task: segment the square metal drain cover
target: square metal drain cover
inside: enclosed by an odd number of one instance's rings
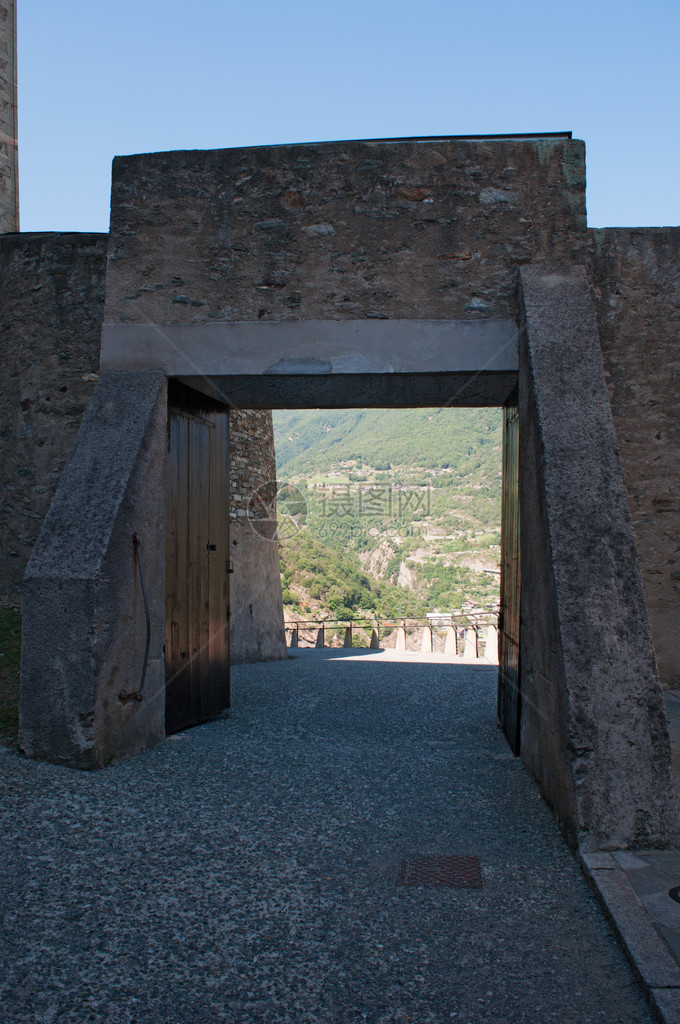
[[[409,857],[402,861],[398,877],[398,883],[405,885],[447,886],[461,888],[482,888],[483,884],[479,859],[473,856],[443,855]]]

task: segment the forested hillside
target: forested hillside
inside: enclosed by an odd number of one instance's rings
[[[443,611],[459,609],[465,602],[489,609],[497,603],[499,544],[502,423],[500,409],[402,410],[287,411],[274,413],[284,600],[289,615],[349,617],[367,614],[388,617],[399,615],[419,617],[436,608]]]

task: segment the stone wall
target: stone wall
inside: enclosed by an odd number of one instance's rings
[[[19,234],[0,237],[0,477],[2,500],[0,507],[0,602],[19,605],[24,571],[93,392],[98,362],[108,236],[104,234]]]
[[[547,137],[539,140],[495,139],[478,141],[454,139],[332,143],[194,152],[157,153],[117,158],[113,163],[111,244],[105,323],[170,324],[247,321],[516,317],[517,265],[541,258],[583,263],[586,254],[585,153],[583,142],[563,137]]]
[[[230,545],[234,571],[231,577],[230,594],[232,641],[232,663],[286,658],[287,654],[283,624],[283,609],[280,580],[278,543],[276,533],[276,470],[272,416],[270,411],[232,409],[230,415],[231,476],[230,483]]]
[[[680,228],[609,228],[590,232],[591,274],[607,383],[619,446],[661,680],[666,687],[680,687]]]
[[[0,232],[15,232],[19,230],[17,122],[16,24],[16,0],[1,0],[0,5]]]
[[[0,488],[0,603],[20,607],[25,570],[97,382],[108,241],[108,234],[22,233],[0,237]],[[232,592],[232,653],[234,662],[285,655],[277,543],[252,527],[250,520],[261,518],[261,510],[250,498],[276,476],[271,412],[233,409],[230,414],[232,449],[232,516],[234,529]],[[248,590],[258,572],[257,600]]]
[[[231,452],[230,475],[230,510],[232,521],[253,519],[258,520],[270,518],[270,512],[275,516],[275,508],[270,507],[275,494],[276,468],[272,417],[270,411],[232,409],[230,415],[230,442]]]

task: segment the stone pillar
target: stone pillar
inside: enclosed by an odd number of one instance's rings
[[[406,651],[406,632],[405,627],[401,626],[397,628],[397,634],[396,639],[395,650],[400,651]]]
[[[663,846],[678,840],[678,820],[667,723],[651,638],[588,279],[583,267],[539,265],[520,268],[523,319],[520,340],[520,499],[522,586],[520,682],[522,705],[520,756],[538,783],[570,843],[583,849]]]
[[[344,648],[351,648],[353,644],[352,643],[352,627],[350,624],[346,627],[343,645]]]
[[[18,149],[17,138],[17,63],[16,32],[16,0],[2,0],[0,7],[0,232],[19,232]]]
[[[379,632],[377,627],[373,627],[371,635],[370,644],[370,649],[375,650],[380,649]]]
[[[478,655],[477,650],[477,633],[475,627],[466,627],[465,632],[465,644],[463,657],[467,659],[477,659]]]
[[[491,664],[498,665],[498,635],[496,625],[489,625],[487,632],[485,646],[485,652],[484,659]]]
[[[19,744],[26,754],[73,767],[94,768],[153,745],[165,737],[165,566],[167,391],[163,373],[108,372],[101,376],[26,571],[23,603],[22,666]],[[151,634],[142,700],[126,698],[140,690],[146,643],[145,604],[133,538],[136,534],[140,545],[151,620]]]
[[[433,635],[431,626],[426,626],[423,631],[421,646],[421,652],[426,653],[432,653],[433,649]]]
[[[450,625],[445,627],[446,634],[445,643],[445,654],[454,657],[458,657],[457,646],[457,632],[456,627]]]
[[[323,648],[325,645],[325,632],[323,624],[318,630],[315,645],[316,648]]]

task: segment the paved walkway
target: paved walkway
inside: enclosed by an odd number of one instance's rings
[[[505,744],[495,721],[495,669],[328,651],[301,651],[288,662],[235,668],[233,714],[168,740],[153,751],[94,774],[70,771],[4,754],[0,874],[3,947],[0,951],[0,1022],[50,1024],[285,1024],[451,1024],[645,1024],[655,1019],[611,931],[531,781]],[[401,861],[420,855],[477,856],[484,888],[458,888],[399,884]]]

